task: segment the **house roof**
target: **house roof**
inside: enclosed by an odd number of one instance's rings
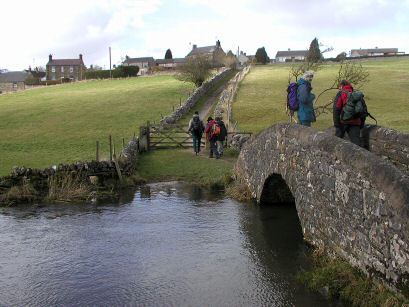
[[[174,63],[174,59],[156,59],[155,62],[157,64],[165,64]]]
[[[361,55],[366,55],[369,53],[396,53],[398,52],[398,48],[375,48],[371,49],[353,49],[352,48],[351,53],[353,52],[357,53]]]
[[[125,59],[124,63],[131,64],[129,63],[133,63],[150,62],[155,62],[154,58],[152,57],[141,57],[139,58],[129,58]]]
[[[174,58],[173,61],[174,59],[174,63],[185,63],[186,62],[186,58]]]
[[[0,76],[0,81],[1,83],[18,82],[24,82],[28,77],[32,76],[31,74],[23,71],[15,71],[13,72],[1,73]]]
[[[47,63],[47,65],[58,66],[77,66],[84,65],[83,61],[80,59],[53,59]]]
[[[291,50],[287,51],[278,51],[276,55],[276,59],[278,57],[288,57],[303,56],[307,56],[308,52],[308,50]]]
[[[189,56],[201,54],[206,54],[214,52],[217,48],[217,46],[215,45],[211,46],[199,47],[197,47],[191,50],[189,54],[186,56]]]

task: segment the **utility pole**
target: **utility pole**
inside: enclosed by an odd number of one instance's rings
[[[109,56],[110,70],[110,79],[112,79],[112,75],[111,60],[111,47],[109,47]]]

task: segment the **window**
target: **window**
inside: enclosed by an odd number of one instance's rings
[[[51,69],[52,73],[53,72],[57,71],[55,70],[55,66],[52,66]]]
[[[73,66],[70,66],[70,73],[73,73],[74,69],[73,70]]]
[[[64,73],[64,66],[61,66],[61,73]]]
[[[13,83],[13,88],[16,89],[18,85],[16,84],[18,83]]]

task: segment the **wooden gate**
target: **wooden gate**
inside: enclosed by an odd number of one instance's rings
[[[183,148],[189,148],[189,149],[193,147],[193,142],[192,135],[187,131],[186,127],[179,124],[169,125],[164,129],[159,126],[149,124],[149,123],[145,126],[140,127],[140,133],[139,142],[141,150],[170,149]],[[229,146],[233,138],[237,134],[251,136],[252,133],[246,132],[228,132],[225,142],[225,146]],[[206,146],[206,139],[204,133],[200,143],[203,148]]]
[[[149,150],[160,149],[185,148],[193,148],[193,142],[192,135],[188,132],[186,128],[181,125],[166,126],[168,127],[165,129],[161,129],[157,126],[149,126]],[[204,134],[201,143],[203,147],[205,144],[205,136]]]

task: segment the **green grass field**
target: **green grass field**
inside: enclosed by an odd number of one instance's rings
[[[255,66],[243,81],[240,86],[236,100],[233,104],[233,117],[242,131],[258,132],[276,123],[289,121],[285,111],[286,97],[286,90],[288,83],[288,76],[290,65],[280,65]],[[402,58],[398,59],[370,60],[359,62],[370,72],[369,81],[362,89],[364,92],[369,111],[378,121],[378,125],[392,128],[405,132],[409,132],[409,58]],[[313,92],[317,95],[332,84],[339,68],[338,64],[328,64],[317,72],[312,83]],[[332,113],[320,115],[312,126],[319,129],[324,129],[332,125]],[[330,91],[320,97],[317,106],[327,104],[334,96],[337,91]],[[367,123],[374,123],[369,117]]]
[[[0,175],[7,175],[13,166],[44,167],[60,163],[67,163],[82,160],[90,160],[95,158],[95,143],[99,139],[101,156],[109,157],[108,135],[112,134],[118,152],[122,147],[122,138],[129,140],[134,133],[139,134],[139,126],[150,120],[160,121],[160,114],[166,115],[172,112],[172,106],[178,106],[180,98],[185,101],[189,91],[194,90],[192,85],[178,81],[172,76],[154,76],[156,77],[134,78],[119,80],[90,81],[30,90],[12,94],[0,95]]]
[[[192,150],[182,150],[178,149],[172,150],[157,150],[140,156],[137,168],[139,175],[150,182],[165,181],[181,180],[195,184],[211,186],[213,185],[224,186],[226,180],[231,176],[233,167],[237,156],[232,150],[226,150],[223,158],[219,160],[207,158],[209,149],[204,149],[199,156],[195,156]]]

